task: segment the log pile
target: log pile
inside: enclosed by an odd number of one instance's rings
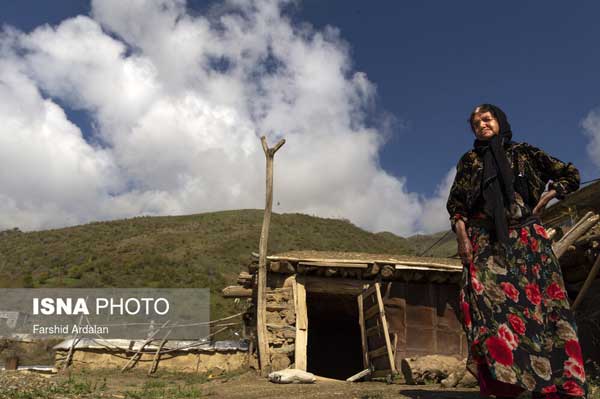
[[[600,345],[597,338],[600,334],[600,280],[596,278],[600,267],[600,217],[589,211],[584,217],[571,227],[553,247],[559,259],[566,288],[572,301],[571,306],[575,313],[576,322],[578,326],[578,333],[584,356],[586,360],[596,362],[600,355]]]
[[[578,289],[577,283],[583,282],[588,275],[596,259],[600,253],[600,223],[596,223],[584,233],[571,242],[560,258],[561,267],[563,271],[565,282],[567,286],[574,290]]]

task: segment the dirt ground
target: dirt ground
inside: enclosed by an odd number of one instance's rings
[[[296,384],[282,385],[269,382],[252,371],[222,376],[158,373],[152,377],[136,372],[121,373],[117,371],[76,372],[47,375],[25,372],[0,372],[0,398],[22,399],[29,398],[63,399],[68,398],[110,398],[127,399],[168,398],[246,398],[250,399],[285,398],[304,398],[385,399],[389,398],[400,399],[408,398],[415,399],[479,399],[478,389],[462,390],[443,390],[436,386],[412,386],[371,382],[350,383],[339,381],[318,381],[313,384]]]

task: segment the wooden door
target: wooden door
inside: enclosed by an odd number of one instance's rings
[[[363,291],[358,297],[359,322],[361,330],[364,368],[372,370],[371,377],[386,377],[396,375],[396,370],[394,356],[395,348],[392,348],[392,343],[390,339],[380,288],[380,283],[376,282]]]

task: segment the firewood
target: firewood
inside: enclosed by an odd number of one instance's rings
[[[569,247],[573,244],[590,229],[600,220],[600,216],[592,213],[593,212],[589,212],[581,219],[557,242],[553,244],[553,249],[557,258],[559,258],[566,252]]]
[[[252,289],[250,288],[246,288],[242,286],[228,286],[223,289],[222,292],[223,297],[229,298],[244,297],[251,297],[252,295]]]

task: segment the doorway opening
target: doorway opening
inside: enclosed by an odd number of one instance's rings
[[[320,376],[343,380],[363,370],[363,358],[357,299],[354,295],[340,295],[308,292],[307,297],[308,331],[307,356],[307,365],[308,371]]]

